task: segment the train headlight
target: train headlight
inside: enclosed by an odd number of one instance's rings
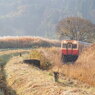
[[[66,41],[63,41],[63,43],[66,43]]]
[[[75,44],[77,44],[77,41],[72,42]]]

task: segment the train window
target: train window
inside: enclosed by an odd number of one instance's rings
[[[63,48],[67,48],[67,44],[63,44]]]
[[[72,48],[72,44],[68,44],[68,48]]]
[[[77,48],[77,44],[73,44],[72,47],[73,48]]]

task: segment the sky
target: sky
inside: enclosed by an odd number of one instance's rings
[[[35,36],[39,36],[51,38],[56,38],[56,26],[61,19],[71,16],[75,16],[84,17],[90,20],[91,20],[94,24],[95,20],[93,20],[95,17],[95,10],[94,5],[95,1],[94,0],[90,1],[92,0],[0,0],[0,36]],[[90,7],[88,6],[91,5]]]

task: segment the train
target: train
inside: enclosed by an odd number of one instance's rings
[[[83,50],[85,48],[91,45],[91,43],[88,43],[74,40],[63,40],[61,43],[61,58],[62,62],[66,63],[69,62],[75,62],[76,61]]]

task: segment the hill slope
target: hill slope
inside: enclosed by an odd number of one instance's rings
[[[60,47],[61,42],[58,40],[52,40],[39,37],[24,36],[22,37],[0,37],[0,48],[3,49],[14,48],[12,49],[17,48],[32,48],[47,47],[54,47],[52,46],[56,47]]]
[[[14,89],[18,95],[94,95],[94,91],[92,90],[95,88],[89,87],[91,88],[87,88],[86,85],[84,85],[79,82],[76,82],[75,80],[74,84],[70,83],[72,84],[63,84],[66,82],[60,83],[55,83],[53,79],[53,76],[47,71],[43,71],[39,69],[32,66],[26,64],[22,64],[22,58],[16,57],[14,58],[13,58],[6,64],[5,69],[5,70],[7,77],[6,79],[9,86],[13,88],[11,89]],[[64,81],[68,81],[64,75],[63,80]],[[77,83],[79,84],[76,84]]]

